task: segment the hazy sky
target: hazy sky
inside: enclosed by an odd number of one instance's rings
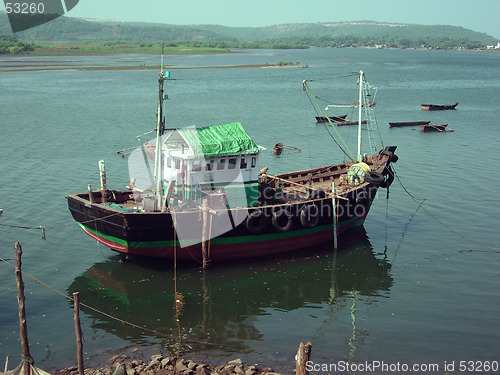
[[[69,12],[67,16],[127,21],[154,22],[172,24],[215,24],[227,26],[266,26],[287,23],[339,22],[344,21],[371,20],[382,22],[409,23],[431,25],[448,25],[459,26],[488,34],[500,39],[500,0],[141,0],[80,0],[77,6]]]

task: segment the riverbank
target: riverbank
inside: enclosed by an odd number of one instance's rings
[[[94,66],[65,64],[58,62],[49,65],[47,61],[45,61],[38,63],[35,61],[30,61],[20,62],[13,60],[3,61],[4,64],[0,65],[0,72],[13,72],[56,71],[69,70],[92,71],[118,71],[153,70],[159,70],[159,65],[115,65],[111,66],[101,65]],[[211,69],[224,69],[247,68],[285,68],[292,67],[305,68],[306,66],[290,63],[284,64],[280,62],[276,64],[253,64],[231,65],[203,66],[164,66],[164,69],[173,70]]]
[[[152,375],[157,374],[168,375],[172,374],[187,375],[229,375],[233,374],[242,375],[280,375],[280,373],[276,372],[270,367],[263,367],[256,365],[245,365],[241,359],[236,359],[220,365],[208,364],[186,359],[157,355],[153,355],[149,361],[130,358],[124,355],[118,355],[111,358],[108,366],[101,368],[88,368],[84,370],[84,374],[93,375]],[[49,374],[56,375],[79,375],[78,367],[71,367],[62,370],[52,371]]]

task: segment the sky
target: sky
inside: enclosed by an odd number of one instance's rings
[[[334,22],[371,20],[381,22],[460,26],[476,31],[486,33],[500,40],[500,0],[140,0],[79,0],[78,5],[67,13],[68,17],[103,19],[108,20],[146,22],[173,24],[213,24],[227,26],[256,27],[290,23]],[[5,9],[2,1],[0,9]]]

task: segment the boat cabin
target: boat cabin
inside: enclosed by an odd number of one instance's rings
[[[168,202],[175,205],[180,202],[190,200],[200,204],[203,198],[207,198],[219,208],[234,207],[249,207],[258,205],[258,157],[261,150],[247,134],[240,123],[229,124],[204,127],[191,127],[174,130],[166,138],[163,144],[163,179],[164,193],[168,198]]]

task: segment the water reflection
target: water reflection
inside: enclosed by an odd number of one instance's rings
[[[311,307],[328,304],[329,314],[341,309],[352,309],[358,296],[374,296],[387,295],[393,282],[390,272],[391,266],[382,254],[375,254],[363,228],[351,239],[341,241],[339,252],[333,252],[331,245],[310,249],[308,254],[301,253],[257,261],[213,264],[211,269],[205,272],[193,266],[177,268],[177,290],[184,298],[184,304],[180,318],[180,328],[184,344],[192,351],[220,350],[227,352],[248,353],[252,351],[252,342],[259,341],[265,346],[265,332],[260,332],[254,322],[263,315],[281,314],[305,308],[304,314],[310,314]],[[92,326],[137,344],[160,342],[164,347],[176,345],[178,334],[174,308],[174,271],[172,263],[160,262],[154,260],[128,261],[121,262],[117,255],[106,262],[98,263],[75,279],[68,289],[69,293],[79,291],[81,302],[117,318],[162,333],[158,335],[125,325],[120,322],[84,307],[83,311],[92,317]]]

